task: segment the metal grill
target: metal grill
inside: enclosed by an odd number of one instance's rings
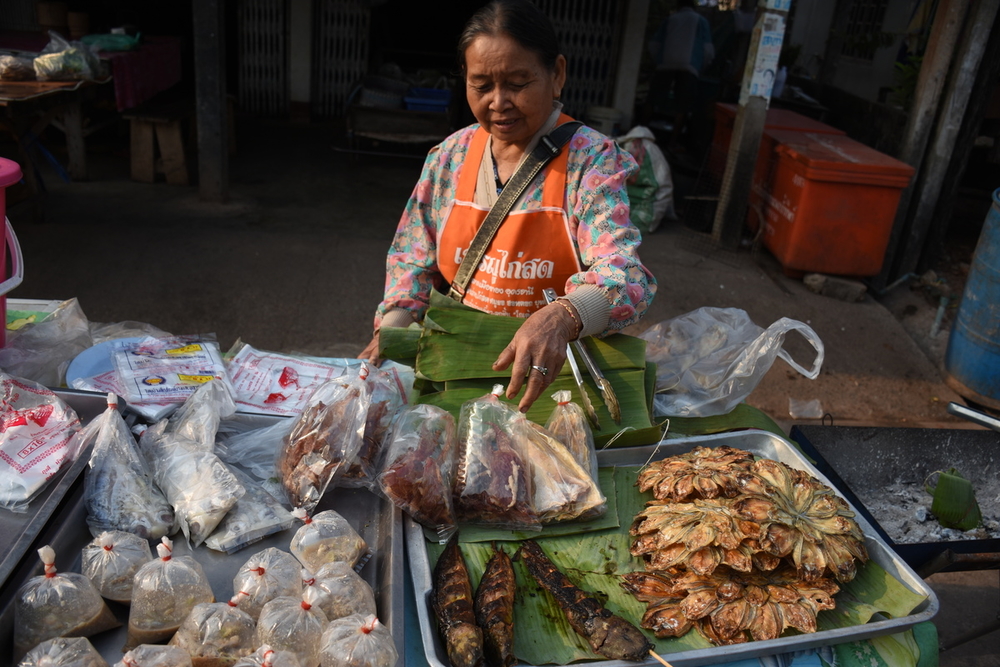
[[[551,19],[558,35],[562,50],[568,61],[566,89],[562,99],[567,113],[581,118],[589,106],[609,106],[612,94],[621,23],[620,3],[613,0],[540,0],[539,6]]]
[[[317,3],[314,41],[312,110],[315,116],[326,117],[344,115],[352,91],[360,82],[367,70],[369,53],[370,2],[355,0],[321,0]]]
[[[238,7],[239,45],[239,100],[241,108],[251,113],[275,116],[286,114],[289,106],[287,30],[287,12],[284,0],[240,0]]]

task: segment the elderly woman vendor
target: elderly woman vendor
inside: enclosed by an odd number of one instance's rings
[[[512,369],[506,396],[513,399],[526,387],[518,408],[524,412],[553,380],[565,360],[568,342],[581,336],[607,334],[637,322],[651,302],[656,290],[655,280],[639,261],[640,232],[631,223],[625,181],[637,168],[635,161],[609,138],[581,124],[567,144],[530,183],[498,229],[464,294],[464,304],[491,313],[526,318],[515,335],[493,364],[494,370]],[[572,119],[561,112],[560,98],[566,78],[566,64],[550,21],[535,6],[524,0],[496,0],[478,11],[467,24],[458,43],[459,62],[465,81],[467,100],[478,122],[453,134],[430,151],[388,253],[385,295],[375,317],[375,337],[360,356],[377,361],[379,329],[386,327],[404,327],[423,318],[432,289],[447,291],[474,236],[508,180],[541,138]],[[563,296],[548,306],[541,290],[551,288]]]

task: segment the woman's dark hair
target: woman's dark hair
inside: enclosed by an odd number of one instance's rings
[[[465,52],[477,37],[482,35],[493,36],[506,33],[523,47],[537,54],[543,65],[550,70],[555,71],[557,58],[560,54],[559,42],[555,30],[547,16],[532,3],[527,0],[494,0],[473,14],[467,23],[458,41],[458,61],[461,72],[466,70]]]

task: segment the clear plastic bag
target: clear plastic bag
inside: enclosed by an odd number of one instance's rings
[[[18,667],[109,667],[107,663],[86,637],[57,637],[40,643],[26,654],[18,664]]]
[[[14,659],[18,660],[44,640],[62,636],[91,636],[121,626],[91,581],[83,574],[67,572],[58,574],[54,565],[55,551],[46,545],[37,551],[44,567],[44,575],[32,577],[18,589],[14,602]]]
[[[445,543],[458,528],[452,498],[452,491],[455,479],[455,459],[457,447],[456,428],[453,416],[444,409],[425,403],[405,407],[397,413],[385,442],[382,468],[377,477],[378,485],[383,494],[420,524],[436,531],[440,543]]]
[[[532,498],[533,509],[543,524],[573,520],[582,516],[594,517],[602,515],[606,506],[606,500],[595,481],[584,467],[580,465],[566,447],[543,428],[529,421],[519,412],[521,418],[517,428],[524,440],[523,446],[530,464],[533,491]]]
[[[236,409],[234,398],[231,390],[226,382],[219,380],[212,380],[197,388],[191,395],[168,419],[166,431],[197,443],[205,451],[214,452],[215,440],[221,420],[232,416]]]
[[[0,55],[0,80],[5,81],[30,81],[36,78],[33,64],[31,59],[19,57],[11,55]]]
[[[190,655],[194,667],[214,667],[231,664],[238,659],[251,653],[256,646],[255,639],[255,621],[251,616],[238,608],[237,601],[239,596],[235,596],[227,602],[197,604],[192,610],[171,639],[169,644],[183,649]]]
[[[331,562],[345,562],[356,567],[369,553],[367,544],[345,518],[334,510],[322,511],[311,518],[299,507],[292,513],[306,523],[296,531],[291,540],[289,550],[305,568],[312,572],[316,572],[325,564]]]
[[[102,72],[100,60],[96,53],[87,45],[79,41],[68,41],[56,32],[50,29],[49,34],[50,40],[40,55],[35,58],[33,62],[36,77],[39,81],[58,80],[93,80],[99,78]]]
[[[18,512],[26,512],[29,504],[61,470],[75,461],[84,445],[79,434],[80,422],[76,412],[50,390],[32,381],[0,373],[0,494],[0,508]]]
[[[253,618],[257,620],[264,605],[271,600],[282,596],[300,598],[303,586],[300,576],[301,565],[296,558],[287,552],[271,547],[251,556],[233,578],[233,589],[240,597],[238,604],[241,609]]]
[[[239,466],[247,471],[257,479],[262,481],[275,478],[275,462],[285,440],[293,427],[295,419],[285,418],[265,427],[251,427],[239,422],[221,422],[216,447],[216,454],[223,460],[230,464]],[[285,493],[280,491],[280,497],[284,499]]]
[[[276,462],[276,469],[292,506],[313,511],[328,487],[354,461],[362,443],[367,413],[369,390],[366,381],[359,376],[334,379],[318,387],[309,400],[305,409],[295,421],[289,434],[283,443]]]
[[[230,467],[230,471],[247,491],[229,511],[213,533],[203,542],[209,548],[231,554],[270,535],[287,529],[296,524],[296,519],[278,500],[249,476],[236,468]]]
[[[117,408],[117,395],[108,394],[108,407],[104,413],[91,422],[81,435],[85,442],[95,441],[85,476],[84,499],[88,514],[87,521],[92,535],[96,537],[105,531],[123,531],[134,534],[146,540],[158,540],[173,531],[174,510],[154,481],[153,476],[134,439]]]
[[[534,490],[530,458],[518,433],[524,415],[498,398],[504,387],[495,385],[492,392],[484,397],[467,401],[461,408],[458,426],[459,449],[457,458],[456,479],[453,497],[456,515],[460,521],[497,526],[514,530],[541,530],[541,520],[533,506]]]
[[[332,562],[324,565],[313,575],[307,570],[302,569],[302,580],[305,587],[310,587],[318,591],[314,603],[321,608],[329,620],[333,620],[354,614],[376,614],[377,608],[373,590],[347,562]]]
[[[158,557],[142,566],[134,577],[132,601],[129,616],[126,650],[145,644],[160,642],[169,639],[197,604],[214,602],[213,592],[201,565],[190,555],[172,556],[172,542],[165,536],[157,547]]]
[[[592,430],[582,407],[573,401],[571,390],[561,390],[552,394],[552,398],[557,404],[545,425],[546,430],[565,446],[577,461],[591,476],[595,483],[598,481],[598,463]]]
[[[640,335],[647,343],[646,360],[657,364],[656,395],[654,399],[654,413],[659,416],[702,417],[728,413],[751,393],[778,357],[782,358],[794,369],[809,379],[814,379],[819,375],[824,357],[824,346],[815,331],[804,323],[782,317],[765,330],[753,323],[742,309],[705,307],[655,325]],[[785,336],[789,331],[798,331],[817,352],[812,368],[808,370],[796,363],[782,347]]]
[[[363,440],[356,457],[344,472],[343,476],[338,482],[338,486],[374,488],[378,462],[385,437],[395,414],[405,403],[402,384],[394,370],[383,370],[364,362],[357,373],[368,383],[369,396]]]
[[[82,551],[81,572],[88,577],[105,599],[127,604],[131,601],[134,576],[143,565],[152,560],[152,553],[147,540],[128,532],[118,531],[109,531],[101,534],[85,546]]]
[[[193,667],[191,658],[186,651],[178,647],[166,645],[144,644],[127,651],[120,662],[116,663],[114,667]]]
[[[366,616],[358,614],[334,620],[329,625],[322,637],[321,659],[323,667],[394,667],[398,656],[392,636],[388,629],[373,615]]]
[[[93,345],[88,322],[76,298],[63,302],[50,314],[41,321],[27,324],[14,332],[8,332],[7,345],[0,349],[0,366],[7,374],[31,380],[50,387],[58,387],[64,384],[66,370],[73,359]]]
[[[126,399],[131,403],[139,404],[173,402],[180,403],[186,400],[202,385],[214,379],[229,383],[228,375],[214,334],[174,336],[165,338],[148,337],[138,340],[125,339],[113,342],[111,353],[111,359]]]
[[[255,652],[241,659],[234,664],[233,667],[302,667],[297,655],[289,651],[273,649],[270,645],[264,644],[258,648]]]
[[[257,624],[256,641],[258,645],[267,644],[276,650],[285,650],[295,653],[303,667],[318,667],[322,635],[328,621],[322,610],[314,604],[316,592],[311,589],[306,589],[301,597],[279,597],[267,603],[262,610]]]

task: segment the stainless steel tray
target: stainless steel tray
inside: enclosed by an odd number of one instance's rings
[[[916,573],[885,544],[871,525],[859,513],[856,518],[866,538],[866,546],[871,558],[910,590],[927,598],[907,617],[875,620],[863,625],[784,637],[778,639],[664,654],[664,658],[677,667],[692,667],[806,649],[900,632],[918,623],[929,620],[938,612],[939,604],[936,595]],[[749,430],[738,432],[671,440],[659,445],[603,450],[598,452],[599,466],[641,465],[647,462],[686,452],[697,446],[715,447],[725,445],[744,449],[758,456],[783,462],[795,468],[808,471],[825,484],[836,488],[788,442],[768,432]],[[423,529],[407,516],[405,524],[408,557],[412,575],[421,636],[428,665],[435,667],[447,667],[449,663],[444,647],[437,632],[430,606],[432,578]],[[586,664],[596,667],[626,667],[637,663],[622,661],[595,661]],[[660,664],[649,658],[644,664]]]
[[[373,587],[380,621],[391,631],[402,664],[405,646],[404,625],[404,596],[403,541],[401,513],[392,503],[364,489],[335,489],[327,492],[316,511],[334,509],[346,518],[374,552],[359,574]],[[36,548],[50,543],[57,553],[56,565],[58,570],[80,572],[80,551],[92,538],[86,523],[86,511],[83,501],[83,475],[79,474],[70,492],[32,546]],[[190,553],[202,564],[217,601],[229,600],[233,595],[232,580],[239,569],[253,554],[272,546],[287,551],[297,525],[229,555],[203,547],[190,550],[180,533],[173,536],[176,554]],[[12,651],[13,637],[13,594],[27,578],[43,573],[36,554],[33,550],[24,557],[16,575],[5,583],[4,589],[9,593],[0,608],[0,664],[7,664]],[[89,638],[110,665],[120,661],[125,643],[128,607],[109,603],[123,627]],[[263,427],[277,418],[263,415],[239,415],[240,421],[258,421]]]

